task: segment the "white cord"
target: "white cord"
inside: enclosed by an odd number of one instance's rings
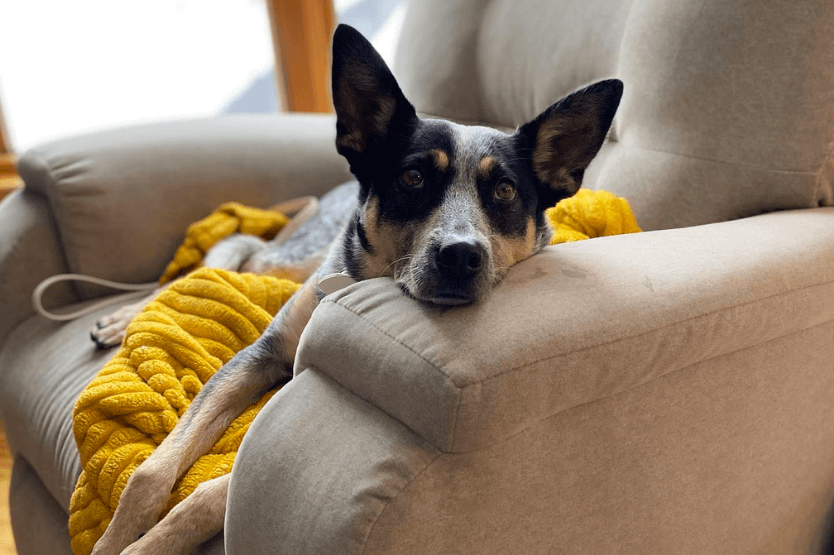
[[[46,279],[39,284],[32,293],[31,301],[34,308],[39,314],[53,321],[65,321],[72,320],[107,306],[130,299],[143,297],[150,291],[158,288],[160,284],[156,281],[142,284],[125,284],[79,274],[59,274]],[[74,312],[59,314],[49,312],[43,307],[42,298],[45,290],[54,284],[63,281],[78,281],[91,283],[131,292],[121,295],[113,296]],[[281,230],[271,242],[273,246],[283,243],[294,232],[317,213],[319,205],[318,199],[313,196],[306,196],[283,202],[271,208],[291,217],[290,221]]]
[[[79,274],[59,274],[46,279],[39,284],[32,293],[31,301],[34,308],[39,314],[53,321],[65,321],[72,320],[107,306],[126,300],[146,296],[148,292],[159,287],[158,281],[141,284],[125,284]],[[78,281],[91,283],[130,292],[105,299],[74,312],[59,314],[49,312],[43,307],[42,298],[45,290],[54,284],[62,281]]]

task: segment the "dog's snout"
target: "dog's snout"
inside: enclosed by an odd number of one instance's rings
[[[483,264],[484,256],[484,248],[474,242],[466,241],[459,241],[442,246],[438,251],[437,256],[438,266],[443,270],[457,275],[461,277],[468,277],[479,272]]]

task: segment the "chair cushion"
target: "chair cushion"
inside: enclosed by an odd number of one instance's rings
[[[613,128],[612,139],[586,172],[585,186],[608,190],[629,199],[642,229],[651,230],[723,221],[771,211],[834,204],[834,4],[810,0],[775,0],[728,2],[721,0],[571,0],[521,3],[510,0],[429,0],[410,3],[394,71],[406,95],[419,111],[437,116],[512,128],[530,120],[561,97],[591,82],[610,77],[623,79],[625,91]]]
[[[86,385],[115,353],[115,349],[103,351],[98,349],[89,337],[89,331],[97,319],[127,303],[120,303],[67,323],[53,322],[39,316],[29,318],[12,332],[0,356],[0,407],[5,428],[12,450],[27,460],[34,469],[50,493],[65,511],[69,506],[70,498],[81,470],[78,453],[72,431],[72,410],[77,398]],[[81,308],[82,303],[71,308]]]
[[[261,208],[303,194],[320,194],[350,179],[346,162],[335,152],[335,117],[326,114],[267,115],[231,116],[148,124],[99,132],[38,146],[20,157],[19,170],[28,187],[48,198],[69,271],[121,282],[141,283],[157,279],[183,238],[185,227],[230,200]],[[107,293],[95,286],[78,286],[86,298]]]

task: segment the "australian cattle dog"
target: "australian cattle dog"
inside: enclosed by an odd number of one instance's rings
[[[384,276],[391,277],[404,294],[419,303],[449,307],[482,302],[513,265],[548,246],[552,233],[543,211],[579,190],[585,170],[603,144],[622,95],[623,85],[618,79],[599,82],[563,98],[510,135],[490,128],[419,118],[381,57],[361,34],[346,25],[338,26],[333,41],[332,90],[337,119],[336,149],[348,162],[357,182],[343,226],[319,266],[276,316],[263,335],[219,370],[195,398],[175,428],[127,482],[114,517],[93,550],[94,555],[141,554],[186,554],[223,527],[229,475],[208,481],[157,523],[177,478],[219,438],[230,422],[267,390],[291,378],[298,340],[313,311],[325,294],[318,285],[326,275],[342,273],[357,281]],[[246,256],[235,257],[244,266]]]

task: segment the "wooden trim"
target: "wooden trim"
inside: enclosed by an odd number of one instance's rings
[[[330,47],[332,34],[335,27],[335,16],[332,0],[267,0],[267,4],[276,60],[276,77],[281,108],[287,111],[328,112],[333,111],[330,90]]]
[[[11,147],[2,111],[2,107],[0,104],[0,200],[23,184],[16,171],[15,158],[11,151]]]
[[[0,200],[23,185],[23,181],[17,175],[10,177],[0,177]]]
[[[5,119],[3,114],[2,103],[0,101],[0,154],[9,153],[12,151],[8,131],[5,123]]]

